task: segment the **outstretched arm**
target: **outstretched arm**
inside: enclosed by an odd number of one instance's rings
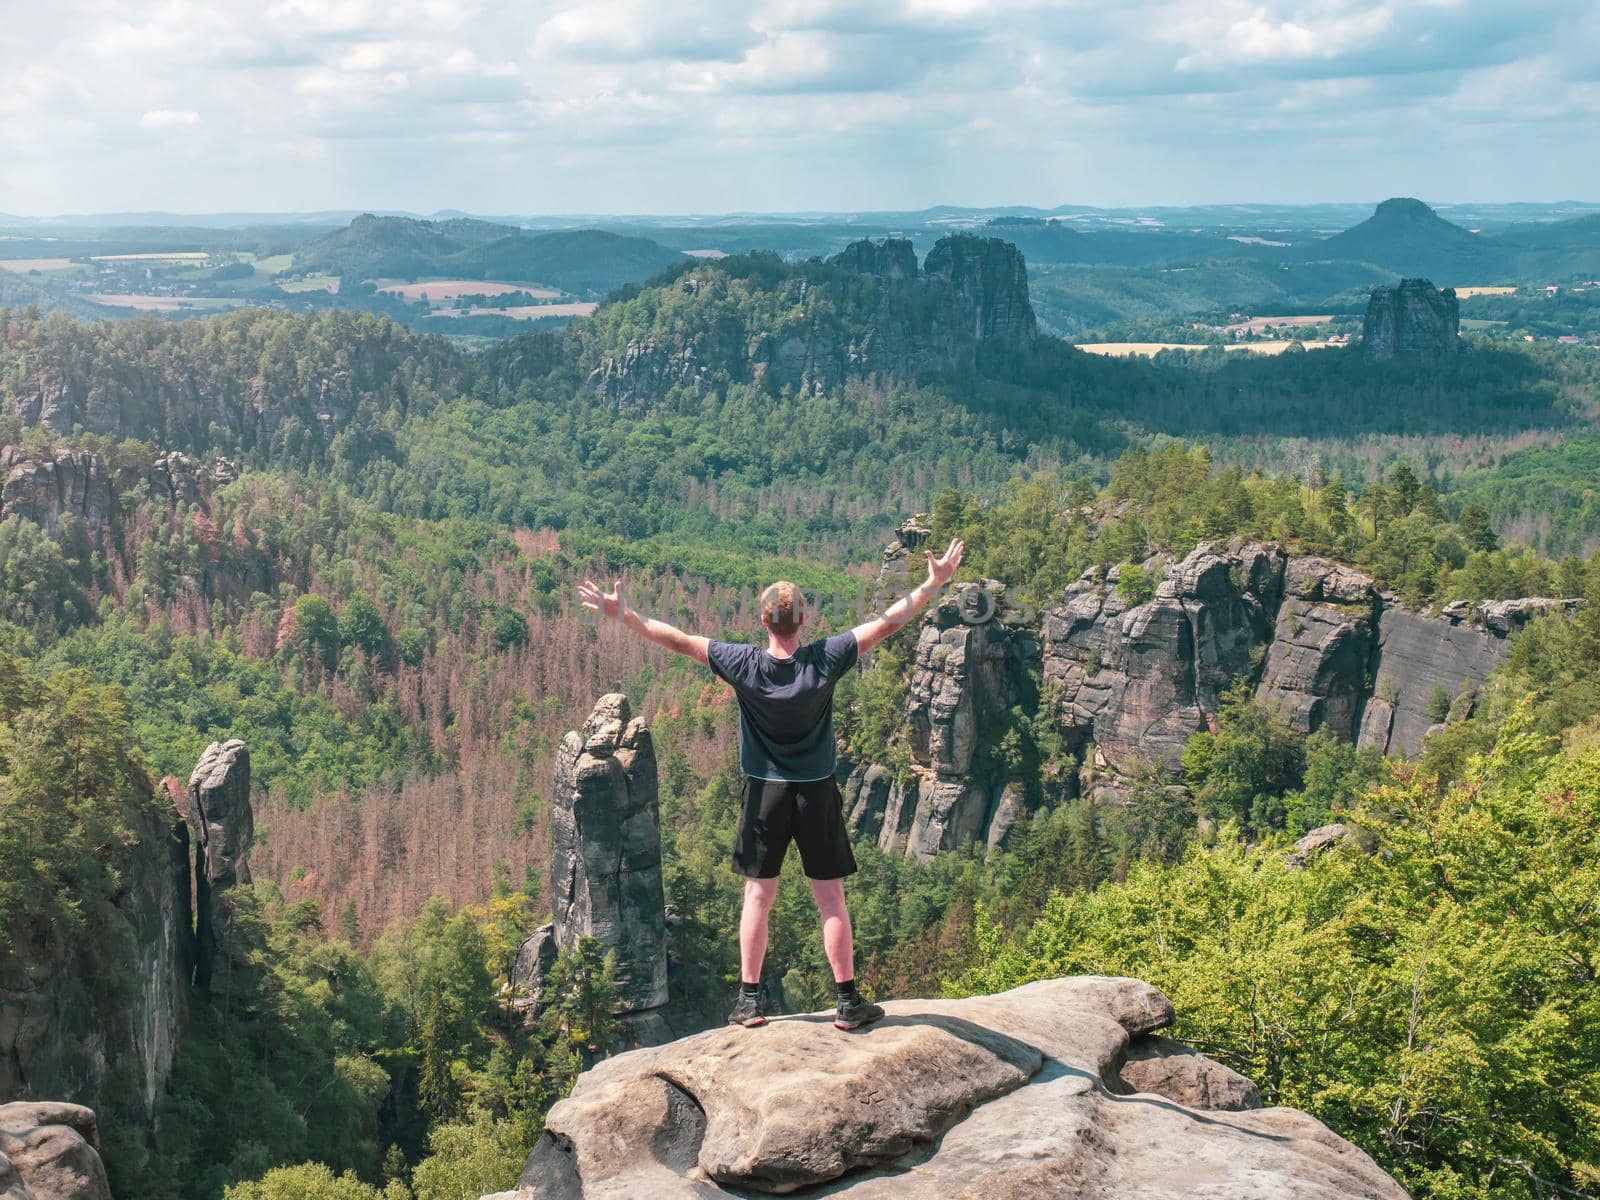
[[[624,625],[666,649],[690,657],[702,665],[708,665],[708,638],[688,634],[668,623],[644,617],[628,605],[624,597],[621,579],[615,580],[611,592],[607,593],[587,578],[578,590],[583,608],[600,612],[603,616],[620,621]]]
[[[889,606],[884,613],[854,628],[859,652],[866,652],[913,620],[934,596],[950,581],[961,562],[964,546],[962,539],[953,539],[943,556],[935,557],[931,550],[925,550],[928,573],[924,581],[913,590]]]

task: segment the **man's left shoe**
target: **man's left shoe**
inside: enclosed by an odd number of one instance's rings
[[[856,1029],[876,1021],[885,1015],[885,1010],[880,1006],[865,1000],[857,994],[851,1000],[838,1002],[834,1024],[837,1029],[848,1031]]]
[[[759,996],[752,996],[741,993],[735,1006],[728,1016],[728,1024],[754,1028],[764,1025],[768,1022]]]

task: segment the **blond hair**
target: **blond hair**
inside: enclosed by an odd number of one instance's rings
[[[797,632],[803,622],[805,598],[796,584],[785,580],[780,580],[767,587],[762,593],[760,599],[760,612],[762,623],[778,636],[789,636]]]

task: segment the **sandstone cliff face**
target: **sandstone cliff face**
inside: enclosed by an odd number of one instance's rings
[[[1437,289],[1427,279],[1403,279],[1397,287],[1381,286],[1373,290],[1363,324],[1363,349],[1368,356],[1378,359],[1407,358],[1428,361],[1452,360],[1459,352],[1459,304],[1454,289]]]
[[[120,497],[143,486],[151,498],[171,506],[179,502],[208,503],[215,476],[187,456],[173,452],[158,457],[147,472],[112,471],[97,454],[65,448],[50,456],[33,455],[18,446],[0,447],[0,519],[15,515],[34,522],[56,533],[64,517],[73,516],[91,530],[99,530],[111,524],[118,514]],[[225,473],[234,471],[226,460],[219,460],[219,470]]]
[[[1039,659],[1035,633],[1007,605],[1004,585],[991,580],[959,588],[933,608],[919,631],[906,707],[906,739],[915,766],[910,779],[896,779],[882,766],[865,765],[848,773],[842,788],[851,830],[877,836],[883,849],[928,860],[937,852],[975,839],[996,847],[1027,806],[1020,782],[975,769],[983,732],[1026,696],[1029,670]]]
[[[641,718],[632,718],[626,697],[617,692],[600,698],[581,732],[568,732],[562,743],[557,761],[551,819],[551,878],[554,913],[553,927],[535,934],[524,948],[527,972],[517,982],[536,990],[556,951],[570,949],[584,936],[594,937],[616,956],[621,1013],[636,1013],[660,1007],[668,1000],[664,888],[662,882],[656,761],[651,737]]]
[[[120,883],[112,902],[126,924],[130,956],[122,965],[130,984],[108,996],[97,984],[99,964],[86,962],[41,929],[8,930],[17,953],[0,957],[0,1100],[32,1100],[0,1106],[0,1200],[107,1197],[95,1149],[95,1110],[136,1128],[152,1121],[187,1024],[192,987],[222,994],[230,961],[228,889],[249,880],[247,858],[254,826],[249,797],[249,757],[244,741],[209,745],[196,767],[187,789],[170,777],[134,809],[132,843],[118,850],[113,863]],[[28,1161],[61,1160],[40,1175],[18,1167],[18,1145],[27,1149]],[[24,1190],[5,1191],[8,1155]]]
[[[152,1118],[160,1089],[169,1077],[185,1018],[192,958],[188,871],[188,837],[181,819],[162,796],[147,795],[132,818],[134,842],[114,854],[121,887],[111,901],[125,925],[135,958],[123,964],[131,984],[108,995],[94,963],[85,961],[47,929],[24,926],[8,930],[15,953],[0,954],[0,1099],[65,1099],[101,1107],[109,1101],[127,1118],[142,1121]],[[120,1068],[116,1095],[108,1092],[113,1068]]]
[[[1439,690],[1450,700],[1450,721],[1470,715],[1478,686],[1508,654],[1508,637],[1537,615],[1577,602],[1534,599],[1451,606],[1438,614],[1412,611],[1354,569],[1314,556],[1291,557],[1275,544],[1202,545],[1180,562],[1159,556],[1142,565],[1155,595],[1134,605],[1119,591],[1122,569],[1090,570],[1035,619],[1007,613],[1000,584],[967,585],[925,618],[914,657],[902,736],[915,766],[905,778],[873,763],[851,764],[842,782],[851,829],[876,838],[886,851],[923,857],[972,840],[993,849],[1039,799],[1021,780],[1005,778],[981,752],[985,730],[1014,705],[1047,704],[1081,766],[1080,785],[1116,799],[1132,776],[1151,766],[1176,778],[1184,746],[1194,734],[1213,727],[1226,690],[1240,683],[1293,728],[1306,734],[1325,728],[1341,739],[1397,755],[1415,755],[1431,728]],[[902,549],[886,550],[886,572],[899,563]],[[1070,778],[1050,799],[1071,796]]]
[[[676,387],[696,390],[719,378],[818,393],[835,388],[849,378],[880,377],[904,378],[931,371],[973,370],[980,347],[994,343],[1014,350],[1031,344],[1037,332],[1022,255],[1008,242],[959,234],[939,240],[920,269],[910,241],[894,239],[855,242],[828,262],[876,281],[876,306],[860,331],[838,329],[825,318],[832,306],[825,292],[839,284],[792,277],[776,284],[784,311],[796,314],[787,324],[748,326],[739,316],[707,321],[680,338],[653,335],[637,338],[591,365],[587,385],[609,402],[624,410],[646,409]],[[703,281],[691,275],[674,284],[685,296],[702,297]]]
[[[1041,981],[1002,994],[959,1000],[890,1002],[885,1020],[851,1036],[814,1017],[777,1018],[761,1031],[725,1028],[607,1060],[581,1075],[571,1095],[553,1108],[516,1189],[498,1200],[576,1200],[581,1197],[699,1197],[794,1191],[875,1200],[985,1196],[991,1200],[1212,1195],[1238,1200],[1404,1200],[1405,1193],[1362,1152],[1307,1115],[1288,1108],[1261,1109],[1254,1085],[1233,1071],[1156,1033],[1174,1020],[1168,998],[1137,979],[1082,977]]]

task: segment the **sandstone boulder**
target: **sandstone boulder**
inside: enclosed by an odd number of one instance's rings
[[[1259,1088],[1245,1076],[1173,1039],[1152,1035],[1134,1039],[1119,1073],[1121,1081],[1134,1091],[1164,1096],[1190,1109],[1238,1111],[1261,1108]]]
[[[0,1104],[0,1200],[111,1200],[111,1192],[100,1156],[96,1115],[91,1109],[75,1104],[47,1102]]]
[[[884,1021],[855,1035],[837,1032],[824,1015],[775,1019],[762,1030],[721,1029],[605,1061],[581,1076],[571,1095],[553,1108],[518,1186],[505,1200],[571,1200],[578,1197],[701,1197],[769,1192],[871,1198],[1074,1198],[1225,1196],[1233,1200],[1329,1200],[1351,1196],[1403,1200],[1405,1193],[1363,1153],[1302,1112],[1254,1108],[1248,1083],[1173,1042],[1147,1037],[1172,1022],[1172,1007],[1158,991],[1133,979],[1086,977],[1043,981],[997,995],[962,1000],[893,1002]],[[1128,1072],[1166,1087],[1168,1092],[1137,1090]]]

